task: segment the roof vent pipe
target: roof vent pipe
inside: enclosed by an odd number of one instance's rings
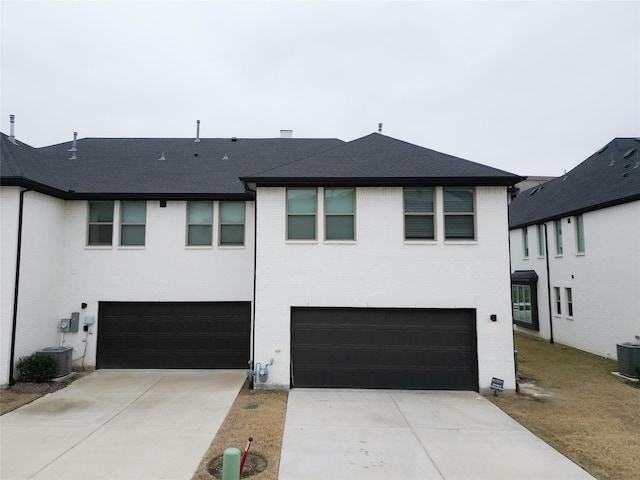
[[[378,133],[381,133],[382,131],[383,123],[378,123]]]
[[[196,136],[195,143],[200,142],[200,120],[197,120],[197,131]]]
[[[15,145],[17,145],[14,132],[15,119],[15,115],[11,114],[10,117],[10,132],[9,141]]]
[[[280,129],[280,138],[292,138],[293,132],[293,130]]]
[[[72,147],[67,151],[72,152],[72,157],[71,155],[70,160],[74,160],[78,158],[76,157],[77,147],[77,132],[74,132],[73,135],[74,135]]]

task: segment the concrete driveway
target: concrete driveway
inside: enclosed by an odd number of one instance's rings
[[[67,388],[41,398],[30,404],[0,417],[0,477],[4,480],[91,480],[95,479],[124,480],[190,479],[230,408],[246,378],[244,370],[100,370],[76,381]]]
[[[294,389],[289,394],[279,480],[350,479],[413,479],[564,480],[593,479],[590,475],[520,425],[483,397],[473,392]]]

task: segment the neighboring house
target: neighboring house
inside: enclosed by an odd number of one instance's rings
[[[532,334],[609,358],[617,358],[616,345],[623,342],[637,342],[640,334],[640,138],[616,138],[565,175],[521,193],[509,206],[510,223],[513,315],[516,330]]]
[[[75,364],[103,368],[227,368],[268,367],[269,377],[255,380],[261,386],[322,386],[486,390],[494,377],[503,378],[505,389],[515,389],[508,264],[507,188],[521,179],[515,175],[376,134],[346,143],[336,139],[87,139],[36,149],[2,135],[2,384],[10,381],[10,342],[15,317],[15,359],[59,342],[73,347]],[[79,331],[60,334],[59,320],[79,311]]]

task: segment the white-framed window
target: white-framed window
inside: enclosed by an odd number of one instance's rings
[[[575,223],[576,250],[580,254],[585,253],[584,223],[583,215],[578,215],[574,217]]]
[[[219,245],[244,245],[245,233],[245,201],[240,202],[220,201],[219,206],[220,232]]]
[[[565,292],[567,311],[567,316],[569,317],[573,317],[573,306],[572,293],[572,289],[570,288],[565,288]]]
[[[528,227],[523,227],[525,228],[522,228],[523,251],[523,257],[528,259],[529,255],[529,248],[528,231]]]
[[[544,230],[545,228],[543,224],[540,224],[536,225],[537,240],[538,256],[540,257],[544,257],[546,253],[545,252],[546,248],[545,247],[545,234]]]
[[[475,213],[474,188],[462,187],[446,187],[443,189],[444,195],[444,218],[445,240],[475,240]]]
[[[88,226],[87,245],[92,246],[111,246],[113,241],[114,204],[113,200],[97,200],[88,202],[88,207],[89,211],[88,218]]]
[[[559,287],[554,287],[555,310],[556,315],[560,315],[562,314],[561,295],[561,291]]]
[[[325,240],[355,240],[355,188],[325,188],[324,193],[325,227]]]
[[[555,241],[556,255],[562,255],[563,253],[562,227],[562,219],[557,219],[559,220],[554,220],[554,231]]]
[[[146,201],[121,201],[120,245],[125,246],[145,246],[146,215]]]
[[[317,223],[316,219],[317,215],[317,189],[313,188],[287,188],[287,215],[286,236],[287,240],[317,240]]]
[[[434,202],[434,188],[404,188],[404,236],[405,240],[435,240]]]
[[[213,201],[187,201],[187,246],[212,246],[213,218]]]

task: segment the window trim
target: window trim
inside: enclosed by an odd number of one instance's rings
[[[554,220],[554,230],[555,248],[556,256],[561,257],[563,254],[563,249],[562,226],[562,219]]]
[[[565,287],[565,302],[567,309],[566,317],[572,319],[574,316],[573,301],[572,288],[570,287]]]
[[[119,224],[120,228],[119,237],[119,247],[132,248],[142,248],[146,246],[147,201],[145,200],[124,200],[120,202],[120,215]],[[144,215],[145,213],[144,223],[136,223],[124,222],[124,210],[127,204],[144,204]],[[127,226],[144,226],[144,235],[142,244],[128,244],[123,243],[123,233]]]
[[[218,246],[223,247],[244,247],[246,242],[246,201],[237,202],[239,201],[218,201]],[[242,224],[238,223],[223,223],[222,214],[222,207],[224,203],[234,204],[241,203],[243,206],[243,219]],[[243,236],[242,243],[222,243],[222,237],[223,227],[231,225],[235,226],[242,225],[243,229]]]
[[[92,248],[103,248],[111,249],[113,246],[113,239],[116,221],[115,214],[116,211],[115,206],[115,201],[111,200],[89,200],[87,203],[87,220],[86,241],[85,246]],[[111,222],[91,222],[91,203],[111,203]],[[92,225],[111,225],[111,238],[109,243],[90,243],[90,231]]]
[[[537,229],[536,234],[537,232],[537,238],[538,258],[545,258],[546,254],[545,235],[544,228],[545,230],[545,225],[543,224],[536,225]]]
[[[186,203],[186,219],[185,246],[191,248],[209,248],[213,246],[213,227],[215,219],[214,205],[214,201],[202,200],[196,200],[190,201],[189,199]],[[211,206],[211,223],[191,223],[189,220],[190,205],[194,204],[197,203],[205,203]],[[211,230],[210,233],[210,242],[207,244],[193,244],[189,243],[189,226],[209,226]]]
[[[528,260],[529,256],[529,249],[528,230],[528,226],[522,228],[523,251],[523,258]]]
[[[554,293],[554,299],[555,305],[556,307],[554,312],[554,316],[558,316],[558,317],[562,315],[562,305],[561,288],[556,286],[553,287]]]
[[[574,216],[575,224],[576,252],[577,255],[584,255],[586,252],[585,240],[584,235],[584,219],[582,214]]]
[[[353,243],[357,241],[356,222],[356,215],[357,189],[354,187],[343,187],[329,188],[325,187],[323,191],[323,202],[324,210],[323,214],[324,220],[324,242],[331,243]],[[327,218],[331,216],[341,216],[345,217],[349,215],[352,219],[353,225],[353,238],[335,239],[327,239]],[[341,190],[353,192],[353,204],[352,213],[331,213],[327,212],[327,191],[331,191]]]
[[[285,190],[285,238],[287,242],[304,243],[317,243],[318,239],[318,209],[319,195],[317,187],[287,187]],[[295,190],[314,190],[314,213],[307,213],[289,212],[288,197],[288,192]],[[314,238],[309,238],[293,239],[289,238],[289,220],[290,216],[313,216],[314,220]]]
[[[442,187],[443,203],[443,218],[444,240],[446,242],[476,242],[478,237],[477,228],[477,202],[476,187]],[[447,236],[446,221],[448,216],[472,216],[473,236],[470,238],[451,238]],[[465,190],[471,191],[472,195],[472,212],[447,212],[446,195],[446,191],[456,191],[456,190],[460,191]]]
[[[437,208],[437,195],[436,188],[432,187],[403,187],[403,239],[405,242],[414,243],[418,242],[423,243],[427,242],[432,243],[437,241],[438,237],[436,216]],[[407,216],[431,217],[433,228],[433,238],[407,238],[407,226],[406,224]],[[432,197],[432,211],[407,212],[406,207],[406,190],[427,190],[431,191]]]

